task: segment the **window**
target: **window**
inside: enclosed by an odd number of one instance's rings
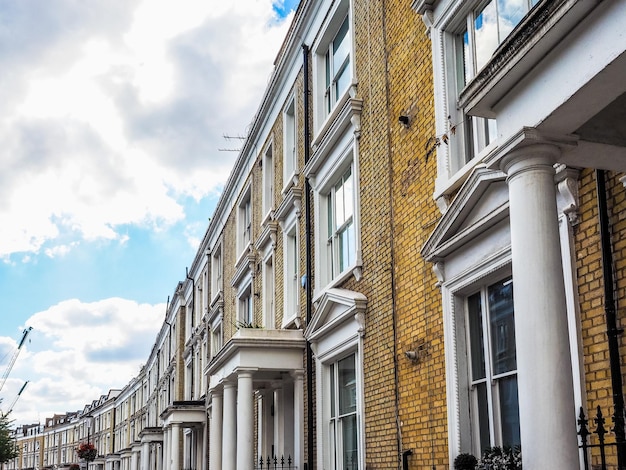
[[[509,278],[484,288],[467,298],[467,328],[469,356],[468,367],[469,383],[471,399],[472,432],[473,438],[472,447],[478,456],[487,448],[493,446],[512,446],[520,444],[520,432],[514,317],[512,280]]]
[[[284,280],[284,299],[285,309],[284,313],[283,326],[287,326],[288,323],[298,316],[298,312],[299,274],[297,233],[295,224],[285,235],[285,239]]]
[[[330,114],[334,112],[338,104],[344,102],[351,84],[353,76],[352,28],[350,23],[349,0],[334,1],[323,26],[319,39],[313,46],[313,92],[314,126],[316,130],[320,130]]]
[[[253,309],[252,290],[250,283],[243,291],[243,293],[239,297],[239,303],[238,319],[240,327],[252,327],[254,323],[253,313]]]
[[[352,167],[350,166],[342,175],[326,196],[327,236],[327,265],[329,270],[328,275],[329,279],[333,279],[355,263],[355,248],[354,209],[354,197]]]
[[[216,321],[214,325],[212,326],[211,331],[211,357],[215,356],[220,350],[222,346],[222,325],[221,321]]]
[[[251,240],[251,200],[250,189],[249,187],[241,201],[238,208],[238,251],[241,253],[249,244]]]
[[[358,435],[357,412],[357,383],[355,353],[329,365],[329,387],[330,409],[329,432],[331,468],[337,470],[358,469]]]
[[[330,43],[328,50],[325,55],[324,71],[325,73],[325,93],[324,97],[326,113],[330,113],[341,96],[347,89],[351,79],[350,68],[350,53],[349,26],[348,16],[346,16],[343,21],[337,33]]]
[[[263,213],[265,217],[270,213],[274,205],[274,168],[273,161],[272,144],[270,144],[264,153],[262,162],[263,178]],[[248,241],[249,239],[249,233],[248,235]]]
[[[275,327],[274,284],[274,272],[273,257],[269,256],[264,262],[263,277],[263,284],[264,288],[263,297],[263,315],[265,328],[274,329]]]
[[[212,294],[212,298],[214,298],[222,291],[223,287],[222,276],[223,276],[222,253],[221,245],[217,245],[214,249],[212,254],[211,271],[211,279],[212,283],[211,288]]]
[[[291,98],[284,113],[284,122],[283,126],[284,138],[283,171],[283,187],[286,188],[290,187],[293,181],[293,177],[297,170],[296,122],[295,105],[295,100]]]
[[[448,97],[447,112],[439,119],[438,134],[448,135],[451,154],[449,169],[453,174],[477,156],[497,138],[497,129],[496,120],[491,118],[466,115],[465,110],[458,107],[458,99],[462,91],[491,59],[498,46],[507,38],[538,0],[490,0],[473,3],[475,7],[466,7],[470,2],[457,2],[460,7],[449,12],[458,18],[439,18],[436,22],[454,25],[445,32],[443,47],[447,55],[441,64],[446,70],[446,84],[435,83],[436,94]]]

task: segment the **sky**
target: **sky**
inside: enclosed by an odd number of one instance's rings
[[[79,410],[112,389],[121,389],[136,375],[147,359],[165,315],[167,300],[191,263],[242,142],[228,137],[246,136],[272,71],[272,66],[299,0],[0,0],[0,294],[0,410],[19,424],[44,423],[47,417]],[[25,330],[29,330],[22,348],[18,347]]]

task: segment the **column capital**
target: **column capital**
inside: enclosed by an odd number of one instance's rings
[[[570,135],[547,134],[531,127],[524,127],[500,145],[484,159],[485,165],[491,169],[499,169],[510,175],[510,171],[515,171],[518,165],[522,163],[526,166],[539,165],[554,165],[558,160],[562,152],[576,147],[578,143],[578,137]]]

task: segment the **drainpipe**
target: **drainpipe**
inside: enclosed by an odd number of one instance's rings
[[[311,200],[310,195],[311,189],[308,179],[305,179],[305,246],[306,268],[306,324],[309,325],[312,315],[312,255],[311,232]],[[307,340],[306,345],[307,410],[307,444],[308,468],[314,469],[314,425],[312,384],[313,380],[313,371],[312,364],[313,356],[310,342]],[[304,158],[305,166],[308,162],[310,157],[310,138],[309,119],[310,113],[309,96],[310,92],[309,87],[309,46],[302,44],[303,56],[303,72],[304,90],[303,94],[304,120]]]
[[[596,170],[596,183],[601,243],[604,291],[604,301],[607,330],[610,366],[614,409],[614,430],[618,454],[618,469],[626,469],[626,448],[624,444],[626,440],[624,425],[624,402],[618,337],[623,333],[623,329],[617,328],[613,270],[613,261],[609,220],[609,215],[607,207],[607,197],[605,185],[605,170]]]

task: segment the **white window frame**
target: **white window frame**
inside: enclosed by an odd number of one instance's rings
[[[243,283],[240,289],[238,289],[237,302],[237,327],[254,327],[254,294],[251,279],[248,279],[247,282]]]
[[[319,255],[324,258],[324,263],[328,269],[324,277],[330,280],[335,279],[347,271],[352,269],[356,262],[355,206],[354,181],[354,173],[352,163],[341,172],[327,191],[322,197],[323,202],[320,207],[321,218],[324,222],[326,241],[326,252]],[[342,242],[344,234],[348,234],[348,242],[352,241],[352,246],[348,243],[347,248],[347,258],[344,264],[344,246]],[[338,213],[347,213],[349,209],[349,214],[341,217],[341,221],[337,221]],[[325,234],[320,233],[320,238]]]
[[[364,456],[365,452],[364,441],[364,428],[363,379],[362,342],[358,335],[349,339],[344,337],[349,328],[338,328],[336,338],[325,340],[318,346],[317,383],[321,385],[316,391],[318,407],[318,441],[322,444],[318,446],[318,461],[323,463],[323,468],[331,470],[344,470],[340,462],[336,462],[334,458],[335,444],[331,431],[331,382],[330,377],[331,365],[351,355],[355,356],[356,389],[357,447],[357,467],[352,467],[360,470],[364,470]],[[325,345],[326,341],[334,346],[327,349],[330,345]]]
[[[296,100],[292,95],[288,100],[283,115],[283,186],[282,193],[285,194],[295,183],[295,179],[298,173],[297,132]]]
[[[262,275],[263,287],[263,324],[266,329],[275,329],[275,311],[275,274],[274,257],[272,251],[270,254],[263,259],[263,271]]]
[[[262,177],[263,183],[262,187],[263,221],[264,224],[269,219],[274,208],[274,170],[273,141],[270,141],[263,152],[262,161]]]
[[[222,315],[218,315],[213,321],[211,325],[211,341],[210,348],[211,358],[218,354],[223,346],[223,326]]]
[[[355,154],[355,149],[349,145],[339,156],[328,160],[329,173],[318,173],[314,194],[316,214],[315,215],[315,240],[317,257],[315,257],[316,273],[316,292],[321,292],[322,289],[336,285],[347,279],[352,274],[359,280],[361,275],[360,268],[361,264],[360,255],[360,232],[358,175]],[[329,247],[329,229],[328,198],[332,196],[333,189],[337,183],[346,173],[349,168],[351,172],[353,184],[353,193],[352,197],[353,205],[352,225],[354,232],[354,251],[351,255],[352,263],[339,270],[338,250]],[[336,227],[332,227],[333,233],[336,236]]]
[[[362,293],[343,289],[328,289],[318,299],[318,304],[315,314],[309,323],[304,333],[314,352],[316,364],[316,398],[318,405],[316,414],[317,424],[317,458],[321,468],[335,469],[332,453],[332,442],[329,425],[331,418],[329,365],[350,355],[355,354],[356,389],[357,445],[357,470],[365,470],[364,381],[363,356],[367,299]]]
[[[325,373],[327,376],[327,380],[325,384],[327,396],[330,403],[330,413],[328,419],[323,425],[328,427],[327,433],[328,439],[329,468],[333,470],[351,470],[358,467],[359,463],[359,416],[358,412],[359,388],[359,383],[357,369],[357,355],[356,351],[351,351],[343,357],[337,359],[330,363],[326,364]],[[354,384],[352,386],[354,389],[353,404],[355,410],[342,414],[340,409],[341,395],[339,370],[339,364],[349,358],[353,358],[355,370]],[[353,450],[354,454],[350,459],[349,465],[345,466],[342,458],[347,451],[344,447],[344,442],[342,438],[346,419],[351,417],[354,417],[354,424],[356,436],[356,448]]]
[[[252,242],[252,207],[251,186],[248,186],[244,192],[237,207],[237,243],[238,253],[243,254]]]
[[[299,315],[299,297],[300,275],[299,256],[298,233],[296,219],[290,226],[286,227],[283,233],[284,281],[283,301],[284,305],[283,314],[283,328],[289,326]]]
[[[223,290],[223,254],[222,243],[218,242],[214,247],[211,254],[211,304],[216,299]]]
[[[494,356],[491,325],[492,315],[487,298],[487,291],[489,287],[508,278],[508,284],[512,284],[513,280],[508,276],[495,280],[489,275],[485,282],[477,285],[473,292],[465,296],[465,341],[468,360],[467,364],[468,386],[470,396],[471,436],[471,447],[473,455],[481,455],[484,449],[495,446],[514,445],[519,445],[519,442],[503,442],[501,417],[501,403],[499,393],[499,382],[515,376],[517,384],[517,368],[500,374],[495,373],[493,361]],[[480,378],[473,377],[472,364],[472,345],[478,340],[471,337],[470,318],[470,310],[467,302],[469,298],[477,295],[481,298],[482,322],[479,330],[482,335],[482,356],[485,376]],[[485,385],[487,412],[488,442],[481,442],[480,421],[478,397],[480,385]],[[518,412],[518,425],[519,423],[519,410]]]
[[[322,28],[323,32],[319,40],[313,47],[313,79],[314,101],[314,128],[319,130],[328,117],[332,115],[338,103],[343,102],[344,97],[348,95],[351,85],[355,78],[354,65],[354,37],[352,15],[350,11],[350,1],[342,0],[335,4]],[[347,17],[348,29],[344,41],[348,41],[345,45],[348,51],[347,62],[343,66],[348,74],[346,86],[338,91],[335,83],[336,75],[331,69],[331,83],[328,89],[326,84],[327,64],[327,56],[333,53],[333,42]]]
[[[468,84],[479,71],[474,59],[475,41],[472,27],[474,20],[474,14],[489,2],[484,0],[462,2],[453,0],[448,0],[435,8],[431,31],[435,100],[435,117],[436,129],[433,138],[437,154],[438,166],[435,188],[435,199],[441,202],[440,207],[445,211],[447,205],[441,197],[457,188],[471,171],[498,143],[496,116],[470,116],[462,109],[458,109],[458,97],[465,86],[464,57],[462,43],[462,34],[467,28],[470,54]],[[529,5],[532,0],[523,0]],[[524,15],[529,14],[527,9]]]

